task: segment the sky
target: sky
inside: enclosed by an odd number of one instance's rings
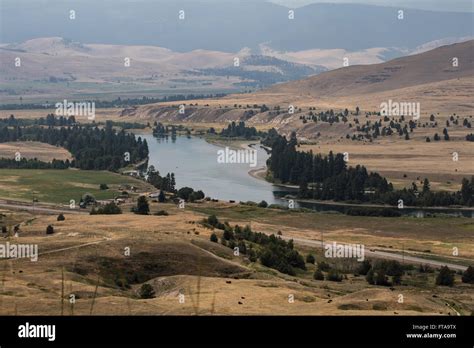
[[[396,6],[419,9],[437,11],[469,12],[474,12],[474,0],[270,0],[268,1],[289,7],[295,7],[293,8],[304,6],[313,3],[352,3],[374,5],[396,7]]]

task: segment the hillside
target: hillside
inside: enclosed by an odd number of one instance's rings
[[[443,46],[429,51],[396,59],[380,64],[350,66],[326,72],[301,80],[279,84],[255,93],[230,95],[220,99],[198,101],[192,106],[187,107],[185,115],[177,114],[176,103],[166,103],[144,106],[130,110],[124,110],[123,115],[162,119],[166,121],[223,122],[234,120],[245,120],[251,123],[278,125],[287,124],[299,119],[300,113],[290,115],[284,111],[290,105],[308,110],[309,106],[319,110],[348,108],[353,111],[358,106],[365,111],[380,111],[380,104],[390,99],[402,102],[419,102],[422,115],[453,113],[471,115],[474,105],[472,98],[474,91],[474,40]],[[279,106],[282,111],[277,113],[263,112],[259,109],[252,106],[256,105]],[[458,58],[458,66],[454,67],[452,63],[454,57]]]

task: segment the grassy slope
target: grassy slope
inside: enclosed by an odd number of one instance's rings
[[[133,178],[105,171],[58,170],[0,169],[0,197],[9,199],[31,201],[33,196],[33,191],[40,202],[61,203],[68,204],[71,199],[78,201],[84,193],[90,193],[94,195],[96,199],[103,199],[114,198],[120,185],[127,184],[145,188],[149,186],[141,181]],[[98,186],[102,183],[109,185],[109,190],[100,190]]]

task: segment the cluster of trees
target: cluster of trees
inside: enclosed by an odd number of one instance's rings
[[[343,275],[337,270],[330,267],[328,263],[327,263],[323,261],[322,262],[318,262],[317,267],[312,277],[316,280],[323,280],[325,279],[329,281],[341,282],[343,278]],[[323,272],[327,272],[325,277]]]
[[[103,206],[98,207],[97,210],[94,206],[90,212],[90,215],[100,215],[102,214],[107,215],[118,214],[122,214],[122,210],[121,209],[118,205],[113,202],[111,202]]]
[[[297,142],[295,133],[293,133],[288,141],[284,136],[276,135],[271,138],[267,137],[264,141],[271,146],[271,156],[268,160],[267,164],[275,181],[292,184],[299,185],[299,197],[326,200],[364,202],[397,205],[400,199],[403,200],[404,205],[425,206],[474,205],[474,177],[470,180],[463,179],[461,190],[456,192],[431,192],[428,178],[423,181],[423,188],[420,192],[414,182],[411,189],[394,190],[392,184],[379,174],[374,172],[369,173],[364,166],[347,167],[343,154],[334,155],[331,151],[328,156],[315,155],[311,152],[300,152],[296,150]]]
[[[157,123],[155,122],[153,130],[153,135],[156,136],[162,136],[169,135],[171,132],[171,135],[175,137],[176,136],[177,128],[177,127],[173,125],[169,126],[168,125],[164,125],[161,123]]]
[[[245,126],[245,122],[241,121],[237,124],[233,120],[227,128],[223,129],[217,134],[223,137],[238,138],[243,138],[248,140],[251,139],[257,139],[257,138],[265,135],[265,132],[257,131],[256,127],[249,127]],[[216,134],[215,129],[211,127],[208,131],[209,134]]]
[[[205,196],[204,192],[200,190],[196,191],[193,189],[189,187],[182,187],[184,188],[180,188],[177,192],[177,196],[182,199],[188,202],[194,202],[205,198]]]
[[[402,265],[397,261],[393,260],[381,260],[373,264],[368,260],[364,260],[359,267],[357,271],[358,274],[366,276],[366,280],[369,284],[374,285],[380,285],[384,286],[399,285],[401,284],[402,277],[404,273],[404,269]],[[389,278],[389,277],[391,277],[391,282]]]
[[[0,158],[0,168],[9,169],[66,169],[71,166],[70,160],[65,160],[67,161],[53,159],[52,162],[47,162],[41,161],[35,158],[31,159],[22,158],[18,161],[12,158]]]
[[[35,126],[27,127],[17,126],[0,128],[0,142],[23,141],[35,141],[47,143],[51,145],[64,147],[72,153],[74,158],[71,162],[64,165],[82,169],[91,170],[108,170],[115,171],[129,164],[138,162],[147,158],[148,154],[148,146],[146,140],[142,140],[140,137],[136,138],[133,134],[128,134],[123,130],[116,132],[113,128],[111,123],[107,122],[105,127],[101,129],[96,126],[81,126],[77,125],[59,128]]]
[[[0,119],[0,128],[5,127],[32,126],[30,125],[53,126],[72,126],[76,124],[76,121],[74,116],[65,117],[63,116],[56,117],[54,114],[47,114],[46,118],[42,117],[35,119],[16,119],[13,114],[8,118]]]
[[[223,229],[222,245],[223,244],[233,249],[237,247],[240,253],[248,255],[250,260],[255,262],[258,258],[263,265],[277,270],[285,274],[296,275],[296,269],[306,270],[306,265],[303,257],[294,247],[292,240],[286,241],[275,235],[269,235],[258,232],[253,232],[249,226],[242,227],[236,224],[233,229],[227,222],[222,224],[215,216],[211,215],[204,223],[216,228]],[[211,241],[216,242],[216,236],[211,236]],[[254,250],[254,245],[258,246]]]
[[[159,171],[157,171],[153,165],[148,167],[146,181],[152,185],[156,188],[164,191],[172,193],[176,193],[176,184],[175,177],[174,173],[169,173],[165,176],[160,176]]]

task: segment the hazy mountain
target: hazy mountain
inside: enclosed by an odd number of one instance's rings
[[[376,47],[400,47],[413,48],[426,42],[451,37],[472,36],[472,13],[435,12],[405,8],[403,21],[397,18],[399,8],[354,4],[312,4],[296,9],[293,21],[288,19],[288,8],[272,3],[261,1],[173,1],[125,0],[105,1],[85,0],[74,2],[61,0],[52,2],[44,0],[30,1],[3,0],[1,15],[2,28],[1,41],[5,43],[19,42],[34,38],[59,36],[86,43],[103,43],[121,45],[154,45],[181,52],[201,49],[230,52],[236,52],[245,47],[256,49],[262,42],[279,51],[296,51],[312,49],[332,49],[361,50]],[[185,20],[178,20],[179,10],[184,10]],[[74,10],[76,19],[69,19],[69,10]]]

